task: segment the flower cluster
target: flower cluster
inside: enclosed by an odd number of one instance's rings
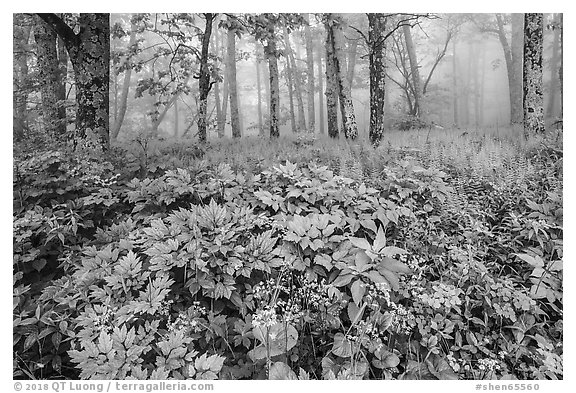
[[[173,331],[182,331],[186,334],[198,333],[204,329],[202,322],[202,318],[207,314],[205,307],[201,306],[199,302],[195,301],[185,312],[180,312],[178,316],[174,322],[170,322],[172,317],[169,317],[168,330],[172,332]]]
[[[94,305],[94,315],[91,315],[93,323],[95,330],[111,333],[114,327],[113,322],[115,310],[116,312],[118,308],[110,308],[105,305]]]
[[[479,360],[478,361],[478,369],[482,371],[489,372],[500,369],[500,366],[498,360],[492,359],[481,359]]]
[[[277,323],[277,317],[275,309],[271,307],[267,307],[262,309],[257,310],[253,316],[252,323],[253,327],[270,327]]]

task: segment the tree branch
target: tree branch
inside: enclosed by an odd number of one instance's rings
[[[63,40],[68,50],[69,49],[78,44],[78,36],[74,33],[73,29],[69,26],[58,16],[54,13],[36,13],[51,29],[55,31],[58,36]]]

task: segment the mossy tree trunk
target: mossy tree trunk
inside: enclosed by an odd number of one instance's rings
[[[314,70],[313,43],[311,29],[309,23],[309,13],[304,13],[305,27],[306,60],[307,72],[307,100],[308,122],[308,132],[313,133],[315,132],[315,113],[314,90],[315,85]]]
[[[369,68],[370,90],[370,114],[369,137],[371,143],[375,146],[379,145],[384,131],[385,82],[386,70],[385,62],[386,56],[386,47],[384,37],[383,39],[386,26],[386,19],[383,14],[373,13],[368,13],[369,28],[368,32],[369,52]]]
[[[543,69],[542,65],[543,39],[543,14],[539,13],[526,13],[524,19],[524,47],[523,88],[524,129],[524,134],[527,139],[530,133],[540,133],[544,132],[543,95],[542,80]]]
[[[67,49],[74,72],[76,91],[76,127],[73,141],[76,148],[83,147],[106,150],[109,148],[109,74],[110,52],[110,15],[106,13],[81,13],[78,18],[79,29],[78,34],[56,14],[49,13],[47,14],[38,14],[62,39]]]

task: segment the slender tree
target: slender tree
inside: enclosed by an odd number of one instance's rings
[[[308,120],[308,130],[311,134],[315,132],[315,114],[314,89],[315,85],[314,70],[313,47],[312,33],[311,31],[309,14],[303,14],[305,21],[305,35],[306,55],[307,77],[307,98]]]
[[[458,74],[456,44],[455,39],[452,43],[452,86],[453,108],[453,122],[455,127],[457,128],[459,127],[458,92]]]
[[[371,142],[374,146],[378,146],[382,137],[384,130],[385,81],[386,73],[385,58],[386,60],[386,43],[385,39],[386,19],[383,14],[373,13],[368,13],[368,19],[369,25],[368,29],[369,55],[370,98],[370,115],[369,138]]]
[[[405,24],[403,28],[404,37],[406,45],[406,48],[409,60],[411,73],[412,83],[414,95],[414,100],[413,111],[412,115],[416,116],[420,116],[422,113],[421,107],[422,105],[422,95],[421,82],[418,62],[417,59],[410,26]]]
[[[260,71],[261,63],[261,56],[260,52],[259,47],[257,47],[256,56],[256,71],[257,93],[257,105],[258,121],[258,125],[259,135],[263,137],[264,131],[263,123],[262,104],[261,80],[261,69]]]
[[[133,67],[129,64],[121,65],[121,68],[125,69],[124,74],[124,78],[121,92],[119,100],[119,104],[114,122],[111,129],[110,134],[111,139],[116,139],[121,129],[126,112],[132,72]],[[133,47],[136,43],[137,24],[132,21],[128,46],[129,49]],[[125,61],[128,63],[130,62],[129,56]]]
[[[324,119],[324,101],[327,96],[328,92],[327,91],[325,95],[323,83],[324,80],[322,68],[322,50],[317,50],[317,59],[318,81],[319,87],[318,96],[319,118],[319,134],[325,134]]]
[[[302,89],[300,81],[300,77],[297,65],[293,51],[290,42],[290,36],[286,25],[283,27],[284,31],[284,39],[287,61],[292,79],[294,90],[294,95],[296,99],[296,103],[298,112],[298,116],[297,127],[298,131],[302,131],[306,130],[305,114],[304,107]]]
[[[199,107],[197,125],[198,123],[198,133],[200,142],[205,142],[207,138],[207,100],[211,86],[210,79],[210,74],[208,61],[210,40],[213,22],[215,18],[215,14],[209,13],[204,13],[205,23],[205,29],[201,36],[201,42],[202,44],[201,51],[199,77]]]
[[[286,60],[285,68],[284,68],[288,93],[289,105],[289,109],[290,121],[292,133],[296,133],[297,129],[295,112],[294,103],[294,93],[292,69],[288,58],[286,56],[285,60]]]
[[[235,139],[241,137],[240,120],[236,74],[236,30],[232,24],[227,31],[227,60],[226,65],[230,104],[232,135]]]
[[[559,14],[555,13],[550,27],[553,29],[552,57],[551,57],[549,66],[550,70],[550,85],[548,102],[546,110],[546,117],[553,117],[555,113],[555,106],[558,87],[559,57],[560,41],[560,37]]]
[[[109,73],[110,51],[110,27],[109,14],[97,13],[80,13],[78,20],[79,29],[77,33],[56,14],[49,13],[47,14],[38,14],[62,39],[66,47],[74,70],[77,108],[74,141],[76,147],[83,146],[107,150],[109,146]]]
[[[526,13],[524,17],[524,53],[523,82],[524,134],[527,139],[530,132],[540,133],[544,132],[543,94],[542,81],[543,68],[542,65],[543,40],[543,14],[539,13]]]
[[[22,139],[25,134],[25,130],[28,129],[27,113],[26,108],[28,99],[29,81],[28,54],[30,51],[29,44],[29,40],[31,33],[31,27],[32,23],[25,14],[13,14],[14,27],[13,36],[14,69],[13,70],[13,133],[15,140]]]
[[[326,21],[327,34],[328,38],[327,43],[332,46],[331,54],[333,58],[334,71],[339,97],[342,116],[342,120],[344,125],[344,134],[346,138],[354,139],[358,136],[358,132],[351,95],[351,91],[346,82],[346,74],[342,65],[346,63],[342,49],[344,41],[341,23],[341,16],[333,14],[327,14]]]

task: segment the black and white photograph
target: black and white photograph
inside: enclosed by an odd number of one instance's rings
[[[121,391],[214,390],[212,380],[295,380],[468,381],[467,390],[486,390],[489,383],[503,390],[539,390],[538,381],[564,381],[563,190],[564,12],[520,13],[535,9],[518,3],[514,13],[388,12],[386,2],[350,13],[317,12],[114,13],[12,13],[12,247],[13,317],[12,386],[15,390],[83,391]],[[227,10],[216,2],[200,9]],[[170,10],[170,3],[156,3],[155,10]],[[407,1],[405,11],[423,9]],[[172,8],[195,10],[195,3]]]

